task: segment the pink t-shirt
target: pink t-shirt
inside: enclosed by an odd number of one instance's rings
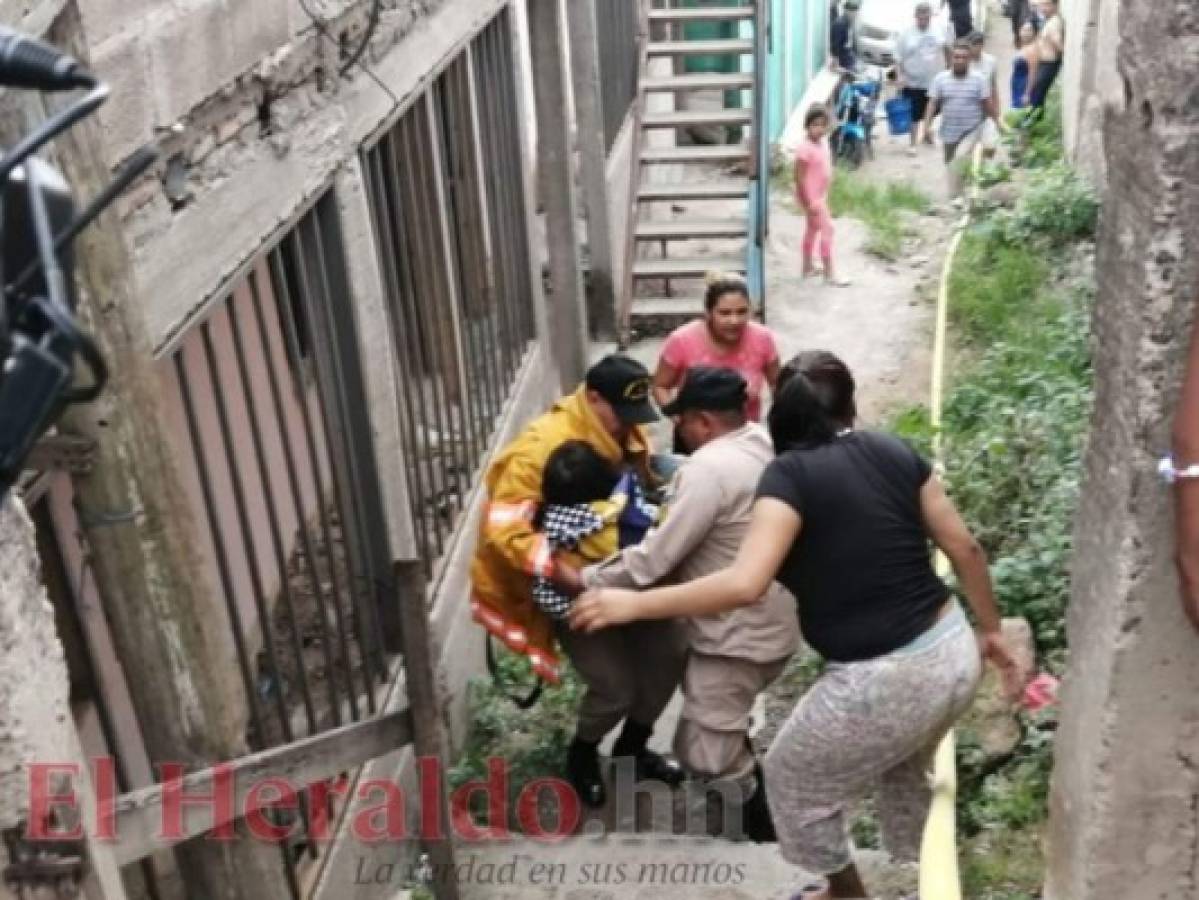
[[[805,138],[796,152],[796,162],[802,161],[805,165],[801,194],[809,205],[824,205],[831,182],[833,171],[831,153],[827,143],[823,140],[817,143]]]
[[[753,422],[761,419],[762,389],[766,382],[766,369],[779,358],[773,334],[763,325],[752,322],[748,324],[738,347],[731,352],[725,352],[712,343],[705,320],[697,320],[678,328],[669,335],[662,349],[661,361],[685,375],[687,369],[697,366],[728,368],[738,371],[747,382],[748,394],[747,414]]]

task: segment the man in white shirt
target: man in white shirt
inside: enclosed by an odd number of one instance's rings
[[[945,35],[932,25],[932,8],[929,2],[919,2],[915,8],[915,25],[903,33],[897,41],[896,54],[898,73],[904,96],[910,102],[912,109],[911,148],[909,152],[914,153],[918,138],[919,124],[923,121],[928,101],[928,91],[934,78],[947,67],[949,59],[949,51]],[[927,132],[924,137],[926,143],[932,144],[932,134]]]

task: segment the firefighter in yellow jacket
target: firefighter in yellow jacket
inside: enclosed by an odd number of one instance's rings
[[[604,736],[623,721],[625,725],[613,748],[613,757],[632,757],[639,777],[677,784],[682,778],[681,768],[646,747],[654,723],[678,686],[685,663],[687,639],[680,623],[649,621],[587,635],[551,621],[533,601],[533,577],[549,578],[563,591],[576,594],[583,587],[578,571],[553,551],[546,536],[536,529],[543,471],[550,454],[566,440],[584,440],[611,462],[632,469],[649,484],[649,438],[642,426],[658,418],[649,398],[650,377],[644,366],[628,357],[613,353],[592,366],[579,390],[558,402],[497,455],[484,478],[488,496],[471,570],[473,618],[511,649],[528,656],[535,671],[551,684],[559,681],[559,660],[554,647],[557,639],[587,687],[567,761],[567,775],[586,803],[596,807],[605,801],[605,789],[597,749]]]

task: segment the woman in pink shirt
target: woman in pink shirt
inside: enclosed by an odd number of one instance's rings
[[[850,281],[836,276],[833,258],[833,220],[828,204],[828,195],[833,173],[831,153],[825,139],[829,123],[828,113],[823,106],[813,105],[805,116],[806,138],[796,153],[795,164],[796,199],[806,218],[806,228],[802,246],[803,259],[802,272],[804,278],[814,273],[814,255],[818,248],[824,264],[824,276],[827,283],[838,286],[846,286]]]
[[[665,341],[653,380],[653,396],[660,407],[671,401],[690,367],[707,366],[733,369],[740,373],[748,385],[747,415],[753,421],[761,419],[763,386],[768,385],[773,391],[780,368],[779,356],[773,335],[765,326],[751,321],[751,304],[745,282],[739,277],[722,273],[713,273],[708,276],[704,302],[704,317],[676,329]]]

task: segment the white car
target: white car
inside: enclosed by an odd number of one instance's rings
[[[900,34],[914,24],[915,19],[914,12],[919,0],[862,0],[856,25],[858,55],[864,62],[885,67],[893,66],[896,42]],[[934,14],[933,27],[952,37],[952,28],[948,5],[942,5],[940,0],[931,0]],[[972,7],[974,26],[977,30],[985,30],[986,0],[973,0]]]

